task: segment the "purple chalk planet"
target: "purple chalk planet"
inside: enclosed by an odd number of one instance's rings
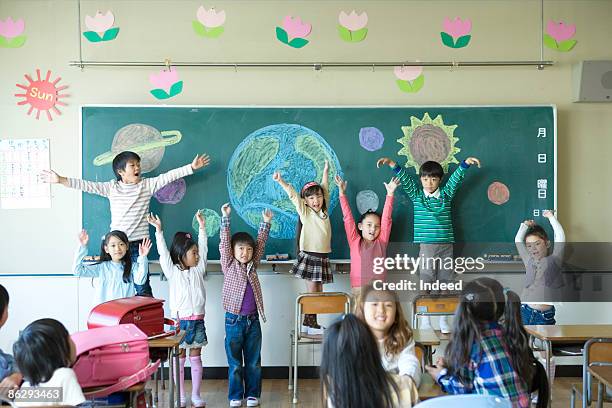
[[[384,137],[382,132],[378,128],[372,127],[365,127],[360,129],[359,133],[359,137],[360,145],[365,149],[369,151],[375,151],[380,149],[383,145],[384,141]]]
[[[186,192],[186,184],[185,179],[181,178],[163,187],[154,194],[154,196],[160,203],[165,204],[176,204],[181,201],[184,196]]]

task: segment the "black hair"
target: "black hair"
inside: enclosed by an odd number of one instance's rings
[[[245,232],[238,232],[233,234],[231,238],[230,243],[232,249],[233,251],[234,246],[238,244],[244,244],[249,246],[255,250],[256,245],[255,241],[251,235]]]
[[[334,408],[392,408],[394,403],[393,392],[399,398],[399,388],[395,381],[382,365],[381,358],[377,342],[367,325],[353,314],[347,314],[326,329],[323,347],[320,370],[321,388],[323,392],[323,398],[329,398]],[[323,406],[328,406],[324,400]]]
[[[419,176],[422,177],[426,176],[437,177],[441,180],[444,175],[444,171],[442,167],[438,162],[432,161],[427,161],[421,165],[419,171]]]
[[[326,203],[324,191],[321,185],[317,183],[305,189],[303,189],[300,193],[301,198],[304,199],[309,196],[316,195],[314,194],[319,194],[323,195],[323,203],[321,208],[321,212],[326,213],[327,209],[327,203]],[[298,215],[296,230],[296,257],[300,250],[299,246],[300,238],[302,230],[302,224],[301,220]]]
[[[134,160],[140,163],[141,159],[139,155],[131,151],[123,151],[115,156],[112,162],[112,166],[114,174],[115,174],[118,181],[121,181],[121,175],[119,174],[119,170],[124,171],[129,160]]]
[[[184,265],[184,258],[187,253],[193,246],[197,246],[197,243],[195,242],[191,233],[181,232],[177,232],[174,236],[170,251],[170,256],[173,263],[177,265],[183,269]]]
[[[128,283],[131,279],[131,274],[132,264],[130,250],[130,244],[127,235],[122,231],[117,230],[113,230],[106,234],[102,240],[99,260],[96,264],[113,260],[109,253],[106,252],[105,246],[107,246],[110,239],[113,236],[119,239],[126,244],[126,252],[121,261],[123,268],[123,282]]]
[[[361,215],[357,223],[358,224],[362,223],[365,219],[366,217],[370,215],[374,215],[378,217],[380,221],[381,219],[382,221],[382,217],[380,213],[375,211],[371,209],[369,209]],[[359,230],[359,232],[362,238],[363,238],[363,231],[361,230]]]
[[[33,386],[49,381],[56,369],[71,366],[71,350],[68,330],[58,320],[46,318],[37,320],[28,325],[20,334],[13,346],[13,353],[18,368],[24,378]]]
[[[542,226],[536,224],[528,228],[527,233],[526,231],[525,238],[526,238],[531,235],[534,235],[539,237],[545,241],[549,241],[548,235],[545,230]]]
[[[0,284],[0,320],[4,314],[5,310],[8,308],[9,300],[9,296],[8,292],[4,286]]]
[[[472,346],[481,340],[481,332],[483,324],[503,321],[504,340],[507,346],[509,361],[517,375],[528,384],[533,376],[535,368],[532,363],[533,355],[529,345],[529,338],[523,326],[520,311],[521,302],[519,296],[514,291],[507,291],[505,297],[503,287],[498,281],[490,278],[482,277],[467,283],[462,292],[460,301],[456,311],[453,335],[445,351],[445,361],[449,374],[457,376],[464,385],[469,381],[466,375],[466,369],[469,365]]]

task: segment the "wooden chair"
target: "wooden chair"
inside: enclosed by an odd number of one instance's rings
[[[318,292],[316,293],[306,293],[299,295],[296,299],[294,328],[290,333],[290,348],[289,383],[288,389],[293,389],[293,404],[297,404],[297,389],[298,369],[299,365],[298,360],[298,346],[306,344],[321,344],[323,339],[323,335],[309,335],[299,332],[303,314],[346,314],[351,312],[351,296],[343,292]]]
[[[418,316],[444,316],[442,315],[450,316],[454,315],[456,309],[459,303],[459,296],[453,295],[417,295],[412,303],[413,320],[412,325],[413,328],[418,328]]]
[[[590,406],[593,401],[592,382],[592,375],[587,369],[592,366],[597,366],[612,365],[612,338],[594,338],[587,341],[584,346],[583,376],[581,384],[572,384],[570,404],[571,408],[575,407],[576,394],[580,394],[582,399],[582,407],[585,408]],[[612,401],[607,397],[605,392],[600,393],[599,398],[603,398],[606,403]]]

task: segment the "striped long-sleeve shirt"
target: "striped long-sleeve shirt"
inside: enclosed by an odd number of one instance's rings
[[[427,196],[405,169],[398,164],[393,170],[401,181],[402,187],[413,203],[414,211],[414,243],[450,243],[454,242],[454,237],[451,213],[451,208],[452,200],[462,181],[465,175],[465,172],[469,165],[463,161],[451,175],[437,197],[433,195]]]
[[[80,179],[68,178],[68,187],[78,189],[88,193],[100,195],[109,199],[111,216],[110,230],[121,230],[128,236],[129,241],[134,241],[149,237],[149,226],[146,217],[149,212],[150,198],[160,189],[166,185],[180,178],[193,174],[191,163],[151,178],[142,178],[140,182],[135,184],[128,184],[115,180],[104,182],[94,182]]]

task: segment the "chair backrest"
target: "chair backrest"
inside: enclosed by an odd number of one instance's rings
[[[443,396],[429,399],[414,406],[417,408],[446,408],[450,407],[455,408],[511,408],[512,406],[510,400],[495,396],[475,394],[466,394],[462,395],[455,395]]]
[[[585,343],[585,352],[584,350],[585,361],[588,366],[595,365],[608,365],[612,364],[612,338],[593,338]]]
[[[314,293],[305,293],[298,296],[296,300],[298,306],[299,306],[301,314],[321,314],[344,313],[349,313],[351,310],[351,299],[349,295],[343,292],[318,292]]]
[[[413,301],[413,313],[425,314],[432,313],[439,313],[454,314],[455,311],[459,303],[459,296],[444,295],[440,296],[424,295],[418,295]]]

